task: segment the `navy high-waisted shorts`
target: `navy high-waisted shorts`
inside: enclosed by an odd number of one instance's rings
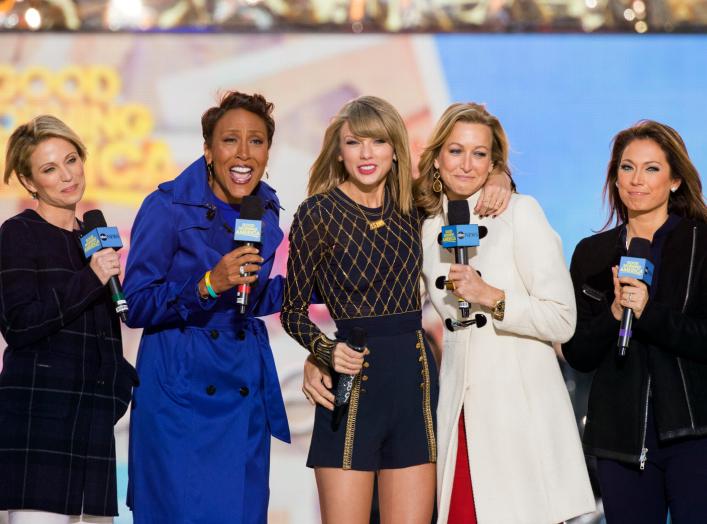
[[[346,340],[349,331],[357,325],[367,332],[366,345],[370,352],[365,360],[364,367],[354,381],[348,412],[343,417],[337,427],[333,427],[333,413],[317,404],[314,428],[307,463],[308,467],[328,467],[369,471],[407,467],[436,461],[437,448],[435,435],[436,411],[438,396],[438,377],[435,363],[421,326],[421,312],[337,321],[337,340]],[[335,386],[339,377],[333,376]]]

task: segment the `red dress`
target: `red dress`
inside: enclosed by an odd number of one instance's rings
[[[447,524],[477,524],[474,499],[470,473],[467,445],[467,441],[464,420],[464,412],[463,408],[459,419],[458,438],[458,446],[455,470]]]

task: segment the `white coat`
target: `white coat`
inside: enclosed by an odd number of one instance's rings
[[[572,284],[562,253],[561,240],[548,223],[540,206],[532,197],[514,194],[507,210],[496,219],[484,218],[478,223],[489,228],[479,247],[469,249],[470,264],[481,273],[485,282],[504,291],[506,298],[504,321],[493,320],[489,311],[472,304],[472,314],[483,312],[489,321],[484,328],[470,327],[452,332],[445,330],[440,377],[440,393],[437,414],[438,453],[438,523],[447,523],[457,453],[458,421],[463,405],[464,410],[471,476],[478,524],[554,524],[594,510],[595,504],[569,396],[550,341],[564,342],[572,336],[576,321],[576,308]],[[447,200],[443,202],[444,214],[429,218],[423,223],[422,234],[424,254],[423,271],[426,287],[433,305],[442,318],[457,318],[457,300],[453,293],[435,288],[435,278],[448,274],[454,255],[438,246],[437,238],[446,217]],[[471,210],[476,205],[478,193],[468,199]]]

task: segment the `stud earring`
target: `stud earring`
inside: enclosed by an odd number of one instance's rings
[[[672,192],[670,193],[675,193],[677,191],[678,187],[671,187],[670,191]]]
[[[39,199],[38,198],[38,193],[36,192],[30,192],[31,198],[35,200]]]

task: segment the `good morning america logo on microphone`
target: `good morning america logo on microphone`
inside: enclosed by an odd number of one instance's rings
[[[480,245],[479,227],[475,224],[464,224],[460,225],[453,225],[443,226],[442,230],[441,240],[443,248],[475,247]]]
[[[99,227],[92,230],[81,238],[82,247],[86,258],[90,258],[95,252],[105,248],[113,248],[118,249],[122,247],[122,242],[119,235],[118,229],[115,227]]]
[[[246,242],[259,243],[261,240],[261,236],[262,222],[259,220],[237,219],[236,222],[236,227],[234,231],[234,240],[242,242]]]
[[[636,278],[644,282],[648,285],[651,285],[653,275],[654,267],[652,263],[646,259],[626,256],[621,257],[619,266],[618,277],[631,277]]]

